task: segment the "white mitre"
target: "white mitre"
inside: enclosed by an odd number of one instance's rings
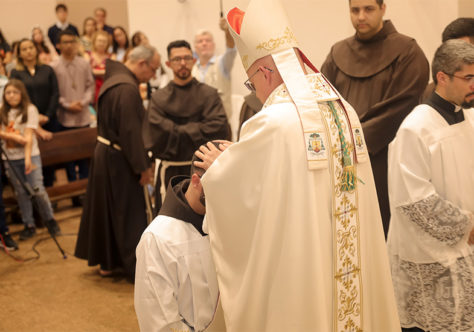
[[[246,71],[258,59],[277,52],[291,48],[298,47],[298,44],[289,23],[286,13],[278,0],[254,0],[249,3],[246,13],[237,8],[230,10],[227,17],[231,32],[240,55],[244,67]]]
[[[324,127],[318,105],[318,101],[339,99],[336,92],[298,48],[298,44],[290,25],[285,11],[279,0],[251,0],[246,13],[236,7],[229,11],[227,17],[230,31],[234,39],[246,72],[256,60],[266,56],[271,55],[298,112],[302,128],[302,135],[307,136],[317,132],[324,136]],[[323,96],[317,94],[308,82],[298,55],[305,64],[313,70],[325,92]],[[320,167],[326,167],[325,160],[317,160],[307,155],[308,167],[315,170]],[[307,141],[306,137],[302,142]]]

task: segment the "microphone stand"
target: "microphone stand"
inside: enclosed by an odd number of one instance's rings
[[[64,259],[68,258],[66,254],[57,240],[51,224],[50,224],[45,216],[46,214],[42,208],[42,206],[38,201],[45,199],[38,194],[38,188],[32,188],[30,184],[22,179],[15,169],[12,165],[10,160],[8,156],[5,152],[1,144],[0,145],[0,154],[5,155],[6,161],[14,176],[19,182],[23,188],[28,194],[33,204],[37,209],[39,213],[43,223],[47,228],[50,235],[56,244]]]

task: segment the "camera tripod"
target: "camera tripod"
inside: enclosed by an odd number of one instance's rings
[[[40,203],[46,199],[39,194],[39,188],[34,188],[18,174],[16,169],[12,165],[10,160],[8,156],[5,152],[1,144],[0,145],[0,154],[5,156],[5,160],[11,170],[13,175],[27,193],[32,202],[33,206],[38,212],[40,216],[42,224],[46,226],[49,234],[56,244],[64,259],[68,257],[57,240],[55,232],[52,225],[49,220],[46,212],[43,207],[45,205]]]

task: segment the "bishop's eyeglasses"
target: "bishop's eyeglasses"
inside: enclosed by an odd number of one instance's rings
[[[256,90],[254,84],[249,80],[261,71],[260,67],[256,72],[249,77],[244,83],[245,86],[252,92],[256,92]],[[267,67],[263,67],[271,73],[273,73],[273,70]]]

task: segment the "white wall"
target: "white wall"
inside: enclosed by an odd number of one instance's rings
[[[217,45],[217,51],[222,53],[224,45],[224,35],[218,28],[219,10],[219,0],[161,0],[128,0],[129,19],[130,31],[143,30],[148,36],[153,44],[166,56],[165,48],[170,41],[182,38],[192,42],[195,31],[201,28],[207,28],[214,33]],[[300,43],[301,47],[316,66],[320,67],[331,47],[335,42],[355,33],[349,19],[348,0],[283,0],[296,36]],[[465,16],[474,16],[474,8],[465,4],[465,0],[386,0],[387,8],[386,17],[392,20],[399,32],[414,37],[424,51],[430,63],[435,50],[440,44],[442,30],[447,24],[460,15]],[[233,69],[233,94],[247,94],[246,90],[242,83],[246,77],[238,58]],[[245,10],[250,0],[223,0],[225,12],[236,6]],[[463,14],[459,13],[461,2]],[[262,13],[262,19],[265,19],[265,13]]]
[[[66,4],[68,8],[69,16],[70,21],[78,28],[80,34],[83,34],[83,23],[86,17],[94,17],[94,10],[99,7],[105,8],[107,12],[106,23],[112,27],[119,25],[123,27],[128,31],[128,19],[127,0],[57,0],[58,4],[60,2]]]
[[[107,23],[112,26],[117,25],[121,25],[127,29],[128,27],[128,21],[127,0],[0,0],[0,27],[5,37],[10,44],[14,41],[24,38],[30,38],[33,26],[39,25],[46,36],[48,28],[56,22],[55,8],[58,3],[65,3],[68,7],[69,16],[68,20],[78,28],[80,33],[82,33],[83,21],[88,16],[93,16],[93,10],[97,7],[102,7],[106,8],[108,12]]]
[[[218,28],[219,10],[219,0],[159,0],[116,0],[84,0],[84,5],[80,9],[83,16],[89,15],[91,6],[104,6],[109,10],[109,22],[126,26],[127,17],[120,13],[127,10],[130,35],[137,30],[143,30],[149,37],[152,43],[166,56],[166,46],[170,41],[182,38],[192,41],[195,31],[201,28],[207,28],[214,33],[217,44],[217,51],[222,52],[224,48],[224,35]],[[296,35],[304,51],[317,67],[321,66],[332,44],[354,33],[350,23],[348,7],[348,0],[283,0]],[[386,18],[392,19],[399,32],[412,36],[418,41],[430,62],[440,42],[441,32],[448,23],[460,15],[474,17],[474,0],[386,0],[387,6]],[[58,0],[0,0],[0,27],[9,42],[30,35],[32,26],[37,24],[46,29],[57,20],[53,10]],[[247,94],[242,83],[246,77],[238,58],[233,69],[233,93],[238,94]],[[245,10],[250,0],[223,0],[224,12],[235,6]],[[81,27],[83,18],[79,14],[70,10],[71,22]],[[65,0],[74,10],[82,0]],[[265,18],[264,12],[261,19]]]
[[[0,27],[5,37],[10,44],[14,41],[27,37],[31,37],[32,26],[39,25],[46,35],[48,27],[52,25],[56,20],[54,9],[56,5],[56,0],[0,0]]]

